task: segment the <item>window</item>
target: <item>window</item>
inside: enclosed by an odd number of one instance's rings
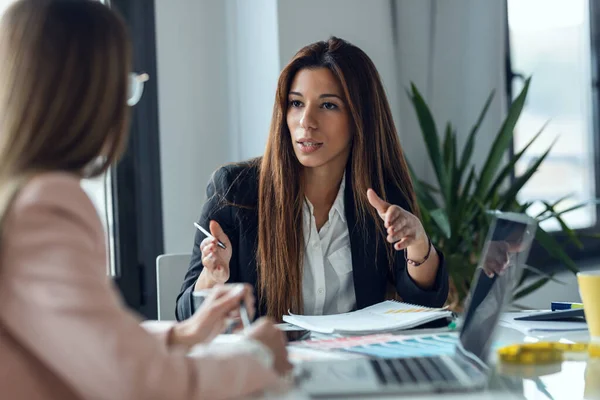
[[[112,172],[110,170],[102,176],[92,179],[86,179],[81,181],[81,185],[94,204],[105,229],[107,246],[108,251],[107,258],[108,258],[107,273],[111,276],[116,276],[115,248],[114,221],[113,199],[111,181]]]
[[[144,85],[144,93],[138,104],[131,109],[131,120],[129,144],[123,158],[111,172],[112,185],[108,185],[112,191],[115,239],[116,269],[117,275],[114,280],[128,306],[148,318],[156,318],[156,257],[163,253],[162,208],[158,120],[158,104],[156,58],[155,17],[154,0],[110,0],[110,6],[120,12],[128,25],[133,49],[133,71],[147,73],[151,79]]]
[[[560,203],[560,209],[566,209],[574,205],[597,197],[593,114],[592,55],[589,0],[507,0],[510,68],[509,76],[513,97],[521,90],[524,77],[532,76],[527,102],[515,131],[514,140],[514,152],[520,151],[547,121],[544,132],[529,150],[529,156],[520,160],[514,174],[519,175],[556,140],[554,147],[538,171],[520,193],[520,201],[544,200],[552,203],[571,194],[569,199]],[[581,229],[595,227],[597,222],[596,205],[589,205],[584,208],[565,214],[564,219],[572,228]],[[549,230],[560,230],[558,223],[552,220],[543,222],[542,226]],[[531,208],[532,214],[537,214],[545,209],[541,205],[536,209]]]
[[[7,8],[11,5],[10,4],[14,2],[16,0],[0,0],[0,15],[3,14],[6,9]]]

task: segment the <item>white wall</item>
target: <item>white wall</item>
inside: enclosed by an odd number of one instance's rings
[[[228,83],[226,65],[227,50],[224,45],[226,33],[225,16],[225,3],[220,1],[174,0],[157,0],[155,4],[160,131],[163,221],[165,252],[191,252],[194,229],[192,224],[199,216],[201,206],[205,198],[205,187],[210,174],[217,166],[230,160],[229,145],[231,141],[228,124],[229,108],[227,90]]]
[[[277,0],[227,0],[227,43],[228,53],[227,66],[229,74],[229,95],[230,105],[228,116],[231,132],[235,140],[230,143],[234,160],[242,160],[262,155],[267,140],[280,67],[279,62]]]

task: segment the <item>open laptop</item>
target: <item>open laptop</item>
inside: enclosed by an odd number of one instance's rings
[[[487,384],[490,371],[489,362],[490,350],[499,318],[511,295],[527,259],[537,226],[536,220],[523,214],[493,212],[491,224],[471,287],[457,345],[454,354],[435,356],[386,359],[381,358],[307,362],[300,365],[297,375],[297,386],[313,396],[337,396],[348,397],[354,395],[465,391],[483,389]],[[490,278],[484,271],[500,271]]]

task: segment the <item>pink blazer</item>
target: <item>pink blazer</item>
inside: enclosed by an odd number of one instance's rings
[[[249,352],[226,353],[205,351],[197,357],[189,357],[184,349],[167,345],[165,334],[150,334],[140,326],[140,320],[126,310],[106,273],[107,260],[103,227],[93,205],[81,187],[77,177],[62,173],[47,173],[34,178],[22,189],[6,214],[0,244],[0,397],[10,399],[145,399],[217,399],[234,397],[255,392],[277,382],[277,376]]]

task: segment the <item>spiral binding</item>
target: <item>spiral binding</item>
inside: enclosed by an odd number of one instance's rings
[[[392,299],[388,300],[387,301],[396,303],[409,306],[414,308],[425,309],[429,311],[443,311],[448,310],[448,306],[440,308],[433,308],[425,306],[415,304],[396,300]]]

